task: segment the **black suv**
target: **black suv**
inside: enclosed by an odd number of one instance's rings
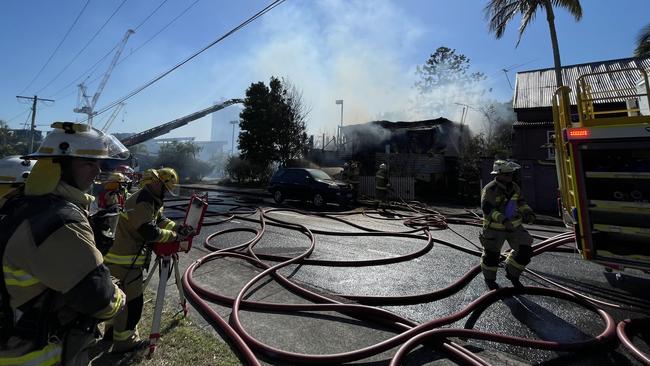
[[[295,199],[309,201],[316,207],[322,207],[328,202],[338,203],[345,206],[347,203],[354,202],[356,194],[353,190],[351,185],[340,181],[336,181],[326,173],[318,169],[292,168],[285,168],[277,171],[272,177],[268,187],[269,192],[273,195],[274,199],[277,203],[281,203],[285,199]]]

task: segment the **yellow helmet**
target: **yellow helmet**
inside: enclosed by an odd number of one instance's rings
[[[175,196],[178,195],[178,186],[179,180],[178,175],[173,168],[166,167],[159,169],[147,169],[143,174],[141,181],[141,186],[143,186],[152,183],[159,182],[163,183],[166,190],[171,194]]]
[[[167,167],[156,170],[158,177],[160,181],[164,184],[166,190],[175,196],[178,195],[177,189],[178,191],[179,178],[177,172],[172,168]]]

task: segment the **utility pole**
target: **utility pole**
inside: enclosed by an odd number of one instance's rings
[[[336,105],[340,105],[341,107],[341,109],[340,125],[337,132],[337,150],[339,150],[339,148],[341,141],[342,136],[343,118],[343,100],[336,100],[335,103]]]
[[[239,121],[235,120],[231,121],[230,120],[230,124],[232,124],[232,131],[231,148],[231,156],[235,155],[234,154],[234,139],[235,125],[239,123]]]
[[[33,149],[34,142],[35,122],[36,110],[37,102],[39,101],[43,101],[54,102],[54,100],[49,99],[39,98],[35,95],[32,97],[20,96],[16,96],[16,98],[21,99],[29,99],[33,101],[32,106],[31,126],[30,137],[29,151],[28,151],[30,154],[34,152]]]

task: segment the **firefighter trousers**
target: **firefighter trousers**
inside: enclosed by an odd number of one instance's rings
[[[108,266],[111,274],[119,280],[119,286],[126,295],[126,304],[124,308],[113,320],[113,339],[114,345],[118,346],[122,343],[129,344],[140,340],[137,330],[137,325],[142,315],[143,303],[143,268],[136,266],[132,266],[134,267],[109,264]]]
[[[500,259],[501,249],[506,240],[512,250],[506,258],[506,270],[508,275],[513,278],[518,278],[525,267],[530,261],[532,254],[532,247],[533,237],[521,226],[519,226],[513,231],[498,230],[489,228],[484,228],[479,238],[483,248],[483,254],[481,258],[481,267],[485,280],[495,280]]]

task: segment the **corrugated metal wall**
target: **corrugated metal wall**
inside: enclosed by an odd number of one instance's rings
[[[414,187],[415,181],[415,177],[390,177],[391,186],[393,189],[389,196],[390,199],[395,200],[399,199],[400,197],[406,200],[415,200],[415,192]],[[375,197],[375,176],[361,176],[359,190],[358,194],[361,196]]]

